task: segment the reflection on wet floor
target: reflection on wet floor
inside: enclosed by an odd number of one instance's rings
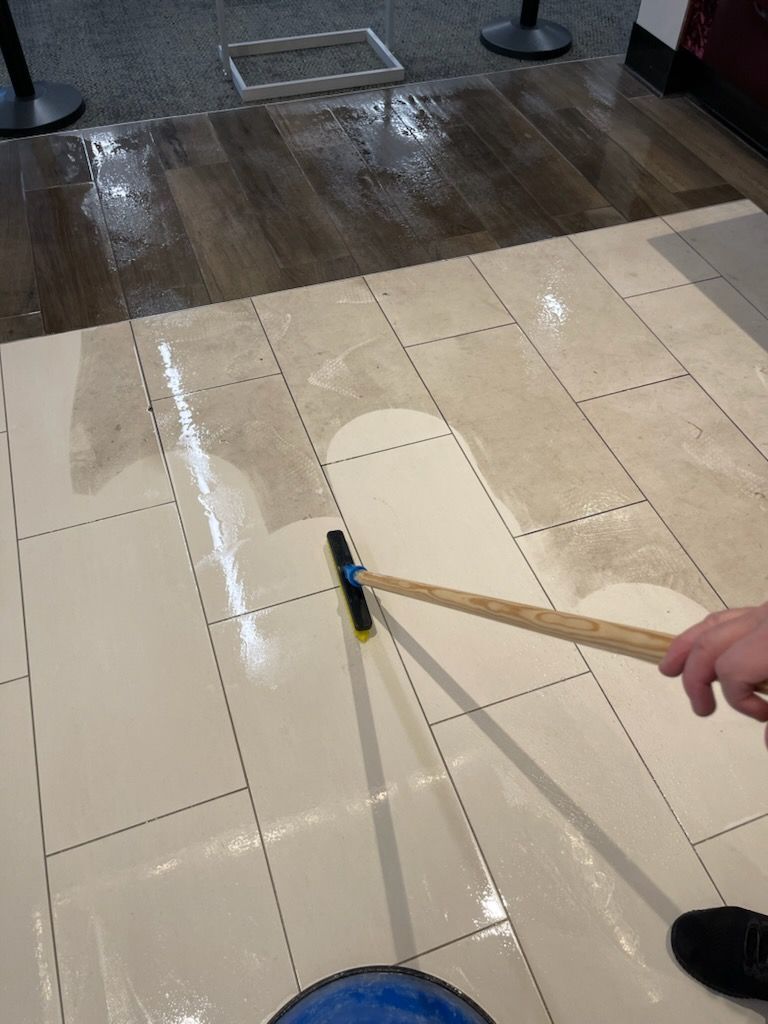
[[[767,813],[760,732],[724,707],[709,720],[693,720],[679,686],[644,664],[389,595],[370,599],[376,628],[364,646],[354,637],[324,543],[327,529],[344,528],[359,559],[383,572],[676,632],[711,610],[764,597],[768,584],[764,523],[768,482],[762,376],[768,332],[765,285],[735,259],[735,236],[757,256],[768,217],[739,203],[671,217],[439,263],[139,318],[132,322],[9,343],[0,349],[7,423],[0,461],[0,814],[8,826],[0,936],[4,955],[1,1020],[89,1024],[265,1022],[302,986],[356,964],[407,962],[456,983],[502,1024],[581,1024],[585,1021],[752,1023],[762,1016],[695,986],[672,964],[665,940],[678,912],[766,886],[764,859],[755,854]],[[376,160],[404,160],[413,139],[394,125]],[[170,133],[164,159],[173,160],[195,136]],[[347,125],[374,153],[367,113]],[[139,138],[124,158],[153,170]],[[205,167],[215,168],[216,149],[199,137]]]

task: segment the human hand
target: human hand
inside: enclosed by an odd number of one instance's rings
[[[715,612],[676,637],[659,666],[660,671],[666,676],[682,676],[683,685],[694,712],[702,717],[712,714],[717,706],[711,684],[718,679],[726,701],[738,711],[761,722],[768,722],[768,702],[755,691],[768,680],[768,603],[759,606]],[[765,741],[768,745],[768,728]]]

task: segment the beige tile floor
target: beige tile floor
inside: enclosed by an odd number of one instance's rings
[[[740,202],[466,258],[0,346],[0,812],[5,829],[0,888],[0,1020],[21,1024],[262,1024],[298,989],[331,972],[361,963],[402,961],[440,975],[467,991],[501,1024],[584,1024],[765,1021],[759,1007],[727,1002],[697,987],[676,968],[667,948],[668,925],[682,909],[749,901],[767,912],[768,762],[758,728],[724,708],[708,721],[693,718],[677,683],[663,680],[652,667],[385,595],[371,603],[377,629],[364,647],[352,635],[323,539],[327,529],[344,526],[361,558],[386,571],[676,632],[716,607],[768,599],[768,216]]]

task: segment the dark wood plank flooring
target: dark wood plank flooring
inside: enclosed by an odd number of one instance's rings
[[[768,163],[685,98],[657,99],[613,57],[358,93],[87,130],[0,144],[0,341],[71,329],[460,255],[746,197],[768,210]]]

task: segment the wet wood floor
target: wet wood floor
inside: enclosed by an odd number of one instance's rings
[[[0,341],[78,328],[481,251],[745,197],[768,210],[768,163],[684,98],[655,98],[614,57],[380,90],[95,129],[0,144]]]

